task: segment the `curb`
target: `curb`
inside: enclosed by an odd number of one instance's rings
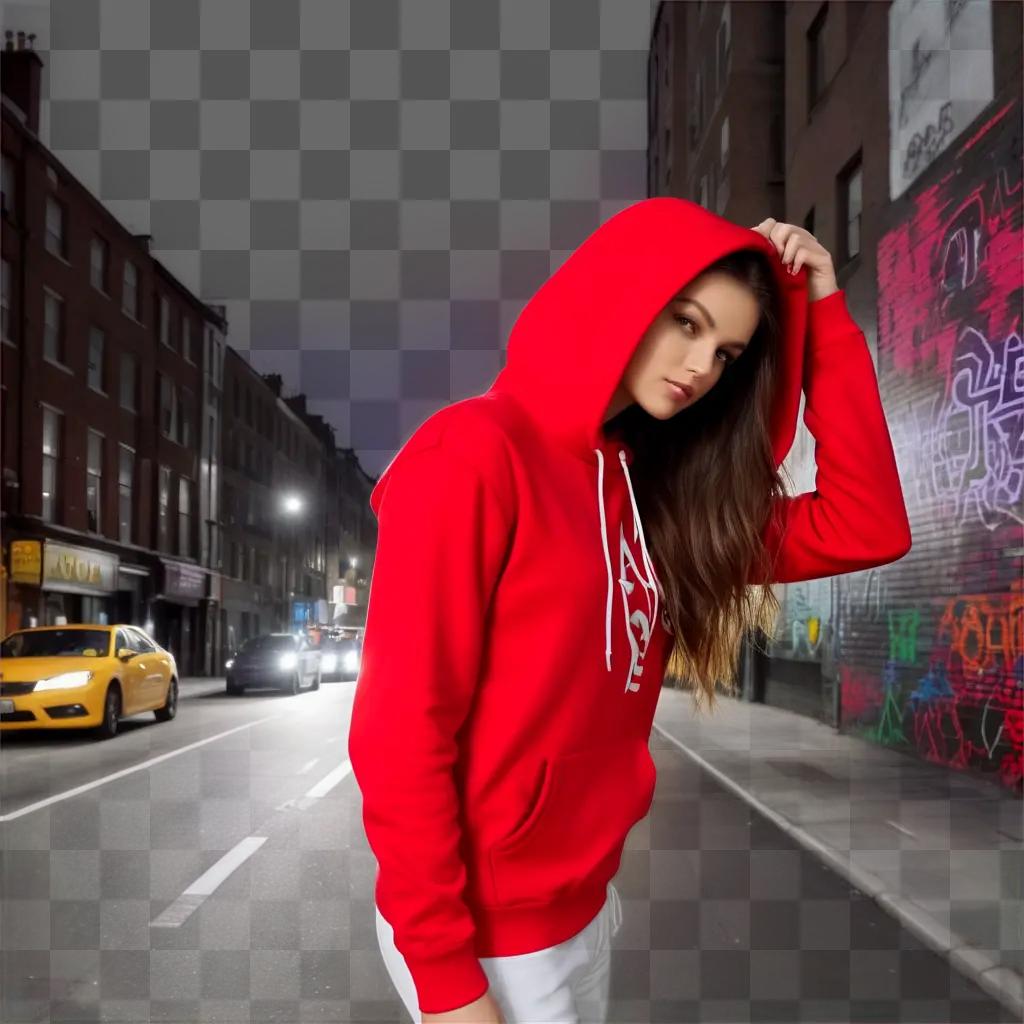
[[[955,970],[967,977],[1018,1017],[1024,1018],[1024,976],[1006,966],[997,963],[985,952],[976,948],[948,929],[912,900],[887,890],[884,881],[873,873],[854,863],[849,856],[809,833],[802,827],[772,808],[690,748],[656,722],[653,729],[728,789],[806,849],[816,854],[837,873],[871,898],[926,946],[944,957]]]

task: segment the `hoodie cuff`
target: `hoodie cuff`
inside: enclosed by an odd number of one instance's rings
[[[437,957],[425,958],[404,958],[416,988],[420,1012],[425,1013],[440,1013],[460,1008],[482,997],[489,988],[489,980],[480,964],[473,945],[447,952]]]
[[[807,328],[815,336],[832,334],[838,329],[850,327],[859,332],[860,328],[853,319],[848,309],[845,290],[841,288],[826,296],[808,303],[807,308]]]

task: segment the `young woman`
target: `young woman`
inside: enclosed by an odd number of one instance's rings
[[[714,705],[716,685],[730,686],[744,630],[771,627],[778,604],[770,584],[849,572],[894,561],[910,550],[910,530],[869,349],[837,286],[830,256],[808,231],[769,218],[753,229],[738,226],[687,200],[659,197],[634,203],[601,225],[540,288],[523,310],[510,335],[506,364],[486,393],[453,403],[425,421],[386,468],[370,497],[380,530],[347,750],[363,800],[363,823],[378,864],[375,891],[378,936],[386,967],[414,1022],[571,1022],[606,1018],[610,941],[620,922],[619,894],[612,883],[629,830],[650,810],[656,779],[647,741],[670,656],[699,703]],[[805,421],[816,442],[816,491],[790,497],[778,471],[795,435],[802,389]]]

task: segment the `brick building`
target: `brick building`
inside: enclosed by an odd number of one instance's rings
[[[980,771],[1018,789],[1024,776],[1020,723],[1021,674],[1019,613],[1022,566],[1020,412],[1019,382],[1021,293],[1022,5],[1000,2],[921,4],[909,0],[754,4],[703,1],[658,5],[649,58],[649,193],[674,194],[698,201],[738,224],[754,225],[767,216],[806,227],[831,254],[852,315],[863,329],[875,364],[911,521],[914,549],[893,566],[777,587],[783,608],[769,655],[744,659],[744,690],[750,698],[785,707],[952,766]],[[800,423],[786,466],[796,493],[815,489],[814,440],[804,424]]]
[[[40,58],[21,38],[15,50],[9,33],[2,69],[2,250],[3,314],[0,374],[2,413],[2,468],[3,625],[6,631],[22,625],[88,621],[131,621],[148,626],[175,654],[183,674],[202,671],[209,661],[210,627],[216,620],[216,482],[219,442],[217,382],[226,324],[221,313],[197,299],[149,252],[148,237],[132,235],[37,138]]]

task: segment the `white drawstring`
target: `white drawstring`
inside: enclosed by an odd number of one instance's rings
[[[608,586],[606,601],[605,642],[606,671],[611,671],[611,657],[612,653],[611,628],[613,577],[607,534],[607,525],[604,504],[604,454],[600,448],[595,448],[598,460],[597,494],[603,546],[607,570]],[[624,451],[620,449],[618,455],[626,480],[631,503],[635,533],[640,537],[645,571],[647,575],[644,581],[646,588],[654,589],[654,609],[647,640],[641,657],[645,655],[657,623],[659,592],[661,588],[648,552],[642,522],[640,518]],[[629,616],[626,598],[623,594],[625,628],[629,630]],[[627,690],[631,681],[627,680]]]
[[[612,651],[611,638],[612,575],[610,556],[608,546],[605,510],[603,502],[603,452],[599,449],[595,449],[598,457],[598,502],[601,524],[601,529],[608,579],[608,586],[606,604],[605,638],[606,642],[605,650],[606,670],[611,671],[611,655]]]
[[[658,620],[658,589],[653,564],[649,556],[641,520],[638,510],[624,451],[619,450],[619,458],[626,480],[631,502],[636,530],[640,537],[645,568],[647,574],[646,585],[654,590],[654,610],[647,642],[643,654],[645,654]]]

